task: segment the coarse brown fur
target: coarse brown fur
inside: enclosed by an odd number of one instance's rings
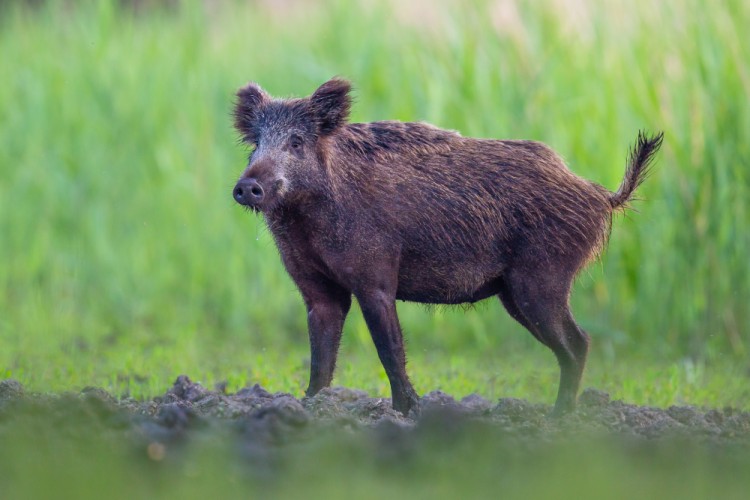
[[[334,78],[306,99],[274,100],[254,83],[239,90],[234,126],[255,149],[234,191],[236,201],[263,213],[288,271],[299,288],[307,306],[311,351],[310,396],[331,383],[342,327],[353,295],[358,299],[392,387],[394,407],[406,413],[418,400],[406,373],[403,340],[395,308],[395,299],[432,304],[472,303],[496,294],[513,317],[556,354],[562,373],[555,411],[569,411],[574,405],[588,349],[588,336],[574,321],[568,306],[569,290],[578,271],[601,252],[608,240],[613,210],[623,209],[645,177],[651,160],[661,144],[662,134],[649,138],[640,133],[621,186],[615,193],[573,174],[550,148],[538,142],[473,139],[423,123],[380,122],[348,124],[350,84]]]

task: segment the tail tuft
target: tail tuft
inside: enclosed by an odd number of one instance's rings
[[[664,133],[660,132],[652,137],[647,136],[643,131],[639,131],[637,141],[629,155],[628,164],[624,178],[619,188],[609,199],[613,209],[619,209],[626,208],[628,203],[632,198],[634,192],[643,182],[649,174],[653,159],[655,155],[661,147]]]

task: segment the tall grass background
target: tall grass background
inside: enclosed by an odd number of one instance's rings
[[[292,352],[303,367],[307,340],[304,307],[261,220],[236,207],[229,193],[247,158],[229,119],[234,90],[251,79],[276,96],[305,96],[334,74],[353,80],[356,90],[352,121],[423,120],[476,137],[539,139],[557,149],[575,172],[614,190],[623,176],[627,152],[639,129],[666,131],[664,145],[650,179],[642,187],[636,210],[616,219],[608,251],[581,275],[572,296],[573,313],[594,338],[594,355],[604,362],[641,358],[742,361],[749,347],[750,149],[750,43],[742,31],[750,24],[750,2],[669,1],[660,2],[549,0],[534,3],[488,0],[476,2],[192,2],[176,3],[50,2],[35,6],[11,2],[0,7],[0,323],[0,375],[13,376],[36,388],[94,384],[120,388],[134,376],[149,392],[180,371],[242,385],[253,375],[281,390],[299,382],[284,379],[284,371],[252,371],[252,367]],[[451,364],[453,357],[544,350],[506,315],[498,301],[490,300],[470,312],[398,304],[410,352],[422,352],[437,365]],[[354,309],[344,331],[348,350],[362,348],[377,363],[364,322]],[[343,373],[358,370],[341,359]]]

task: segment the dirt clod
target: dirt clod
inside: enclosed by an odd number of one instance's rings
[[[24,389],[22,385],[17,381],[13,379],[8,379],[0,381],[0,400],[8,400],[18,398],[24,395]]]

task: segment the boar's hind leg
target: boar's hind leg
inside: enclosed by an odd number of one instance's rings
[[[552,350],[558,361],[561,373],[560,383],[555,408],[555,414],[562,414],[572,410],[575,406],[576,398],[588,354],[589,336],[574,321],[568,305],[568,297],[573,278],[572,274],[563,277],[559,271],[538,269],[533,272],[515,272],[508,276],[499,294],[500,299],[512,317],[533,334],[535,338]]]
[[[344,321],[351,305],[351,294],[345,290],[333,284],[320,281],[299,282],[300,289],[305,301],[308,313],[308,325],[311,350],[311,361],[309,385],[306,391],[306,396],[313,396],[323,388],[329,386],[333,377]]]
[[[406,371],[406,360],[402,334],[397,315],[395,303],[395,293],[389,294],[380,290],[363,292],[356,295],[378,353],[379,357],[391,384],[393,408],[407,415],[410,409],[418,403],[418,397],[409,380]]]

